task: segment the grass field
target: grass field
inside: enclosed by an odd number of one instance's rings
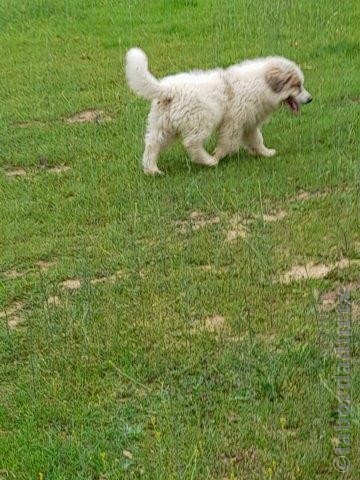
[[[1,250],[0,313],[0,479],[36,480],[195,479],[346,479],[357,480],[360,469],[360,396],[359,259],[360,255],[359,186],[359,101],[360,7],[358,1],[150,0],[146,2],[117,0],[2,0],[0,8],[0,160],[0,234]],[[123,60],[126,50],[135,44],[145,49],[155,76],[190,69],[230,65],[244,58],[273,54],[287,55],[301,65],[314,100],[297,118],[282,108],[264,129],[265,142],[279,153],[272,159],[254,158],[243,152],[224,160],[217,168],[207,169],[191,164],[180,145],[162,153],[159,165],[166,174],[160,178],[144,177],[140,164],[148,103],[129,93],[124,80]],[[337,289],[342,284],[352,290],[351,466],[347,473],[339,474],[333,466],[338,402],[336,381]],[[97,110],[95,122],[68,122],[77,112]],[[303,279],[292,278],[296,266]]]

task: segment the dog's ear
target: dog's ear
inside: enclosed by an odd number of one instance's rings
[[[269,86],[275,93],[279,93],[283,90],[286,85],[290,84],[291,81],[294,80],[294,74],[287,72],[282,71],[279,67],[273,67],[267,71],[265,77],[266,81]]]

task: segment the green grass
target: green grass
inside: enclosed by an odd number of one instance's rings
[[[2,0],[0,10],[0,124],[1,192],[0,226],[1,256],[0,311],[10,311],[15,302],[21,302],[19,328],[9,328],[11,317],[0,319],[0,478],[51,480],[176,479],[355,479],[360,468],[360,431],[359,318],[354,318],[352,333],[353,353],[351,435],[351,470],[345,475],[338,474],[332,464],[337,405],[336,394],[337,359],[334,353],[337,323],[336,310],[321,314],[319,294],[357,280],[360,271],[354,261],[359,255],[359,78],[358,61],[360,50],[359,1],[165,0],[136,1],[44,0]],[[265,142],[279,152],[274,159],[255,159],[242,152],[223,161],[215,170],[192,165],[179,145],[161,154],[160,166],[167,174],[161,178],[146,178],[139,167],[148,104],[130,93],[124,81],[123,60],[127,48],[137,45],[146,50],[155,76],[191,69],[228,65],[247,57],[279,53],[300,62],[314,100],[297,119],[283,108],[264,129]],[[349,257],[350,268],[335,269],[324,278],[281,284],[275,279],[294,265],[310,262],[329,264]],[[279,222],[254,221],[245,240],[225,241],[233,214],[245,217],[281,210],[288,214]],[[66,124],[65,118],[88,108],[105,110],[114,120],[97,124]],[[188,219],[192,210],[220,218],[219,223],[181,233],[175,221]],[[203,326],[205,318],[221,314],[226,324],[214,332]],[[82,279],[82,287],[72,293],[58,285],[70,278]],[[117,281],[91,284],[92,278],[111,275],[120,269],[123,273]],[[293,200],[300,190],[324,193],[303,201]],[[40,166],[69,165],[70,171],[57,175]],[[18,166],[26,170],[27,175],[8,179],[5,172]],[[48,296],[58,296],[61,303],[56,307],[43,306]],[[37,266],[38,261],[56,261],[55,265],[43,272]],[[27,274],[9,279],[6,272],[15,270]]]

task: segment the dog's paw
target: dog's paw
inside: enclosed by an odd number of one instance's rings
[[[144,171],[145,174],[151,176],[159,175],[163,175],[163,173],[160,169],[156,168],[152,169],[145,168]]]
[[[248,148],[248,151],[251,155],[256,156],[271,157],[275,155],[276,154],[276,150],[274,149],[269,149],[265,147],[260,149]]]
[[[276,154],[276,150],[275,149],[271,149],[265,148],[261,153],[262,156],[267,157],[272,157]]]
[[[209,159],[209,161],[205,164],[204,165],[211,167],[217,166],[219,162],[219,160],[215,157],[211,157],[211,159]]]
[[[219,159],[214,156],[209,155],[206,159],[206,161],[203,161],[201,164],[205,166],[212,167],[217,166],[219,162]]]
[[[210,167],[215,166],[217,165],[219,160],[216,158],[210,155],[208,155],[205,157],[200,159],[196,158],[197,159],[192,159],[193,163],[197,164],[198,165],[206,166]]]

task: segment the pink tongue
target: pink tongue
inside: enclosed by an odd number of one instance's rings
[[[297,103],[293,98],[289,97],[287,101],[291,109],[294,114],[298,114],[299,112],[299,107]]]

